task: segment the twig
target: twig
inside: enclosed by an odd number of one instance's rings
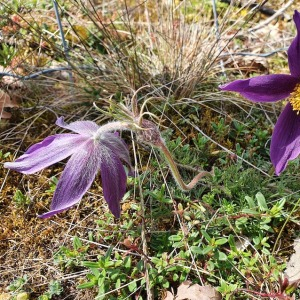
[[[141,205],[141,215],[142,221],[141,228],[141,232],[142,250],[144,255],[143,257],[145,269],[145,279],[147,296],[147,300],[153,300],[153,294],[151,288],[149,273],[149,268],[152,266],[149,264],[148,257],[148,249],[146,235],[145,214],[145,206],[142,187],[140,181],[139,184],[138,182]],[[138,166],[136,149],[137,148],[133,147],[135,163],[135,166]],[[132,137],[132,142],[133,140],[133,135]]]
[[[54,8],[57,21],[59,29],[62,42],[63,50],[64,54],[68,64],[70,67],[71,69],[69,53],[69,49],[66,41],[65,38],[62,26],[61,20],[58,9],[58,5],[56,0],[52,0]],[[71,70],[70,70],[69,74],[70,78],[70,82],[73,83],[73,78]]]
[[[264,6],[257,3],[253,3],[249,5],[250,8],[257,7],[258,7],[258,11],[259,11],[264,14],[270,16],[274,15],[276,12],[275,10],[269,7]],[[224,0],[220,0],[220,2],[221,2],[233,5],[240,7],[244,6],[242,5],[246,5],[248,4],[243,4],[243,0],[242,2],[240,1]]]
[[[218,57],[236,56],[249,56],[264,57],[268,57],[278,53],[279,52],[285,51],[289,48],[288,47],[284,47],[284,48],[275,49],[274,51],[266,53],[259,53],[245,52],[227,53],[222,54]]]
[[[219,28],[218,17],[216,4],[216,0],[212,0],[212,5],[214,18],[214,22],[216,33],[216,38],[219,50],[221,51],[219,44],[220,36]],[[226,77],[226,71],[225,73],[224,63],[222,59],[220,59],[220,66],[224,77]]]
[[[57,67],[59,68],[54,68],[42,70],[37,72],[30,75],[24,76],[11,73],[7,72],[0,72],[0,78],[6,76],[12,77],[15,78],[22,80],[28,80],[33,79],[41,75],[58,71],[70,70],[73,68],[69,67]]]
[[[290,1],[286,3],[283,7],[270,17],[264,21],[260,23],[256,26],[252,28],[249,29],[248,32],[252,32],[262,28],[267,25],[272,21],[282,14],[288,7],[294,3],[294,0],[290,0]]]

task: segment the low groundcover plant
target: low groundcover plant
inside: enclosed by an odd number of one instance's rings
[[[32,146],[20,157],[14,162],[8,162],[4,164],[5,167],[25,174],[31,174],[39,171],[68,157],[71,156],[67,163],[58,183],[55,191],[51,205],[51,210],[39,217],[45,218],[50,217],[69,208],[80,201],[83,196],[90,187],[99,169],[101,170],[102,185],[104,197],[108,204],[109,208],[115,217],[120,217],[120,202],[124,195],[126,190],[126,173],[122,161],[131,168],[129,152],[127,147],[123,140],[116,134],[110,131],[123,130],[121,122],[114,122],[101,126],[91,121],[78,121],[66,124],[62,116],[56,120],[56,125],[74,132],[53,135],[46,138],[43,141]]]
[[[275,173],[278,175],[286,168],[288,161],[297,158],[300,153],[300,71],[300,13],[296,10],[293,17],[297,30],[296,38],[292,42],[288,50],[288,59],[290,74],[276,74],[259,76],[244,80],[236,80],[220,87],[220,90],[237,92],[249,100],[255,102],[274,102],[289,97],[287,105],[279,117],[275,126],[271,142],[270,151],[271,160],[275,168]]]

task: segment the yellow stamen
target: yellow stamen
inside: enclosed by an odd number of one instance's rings
[[[295,88],[291,94],[290,95],[289,99],[288,99],[292,106],[292,109],[297,112],[298,115],[300,111],[300,84],[297,84]]]

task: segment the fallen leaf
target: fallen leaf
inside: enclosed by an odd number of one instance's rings
[[[1,82],[5,85],[12,89],[14,89],[23,88],[24,86],[23,82],[19,79],[15,77],[11,76],[8,76],[4,75],[5,76],[1,76]],[[3,66],[0,66],[0,73],[7,73],[9,74],[16,75],[16,72],[14,71],[19,71],[19,73],[22,71],[20,70],[22,69],[18,68],[13,69],[9,67],[4,68]]]
[[[168,292],[163,300],[200,300],[198,299],[205,300],[222,300],[221,295],[220,293],[216,291],[216,289],[211,286],[201,286],[198,284],[191,284],[193,283],[189,281],[185,281],[178,287],[177,294],[174,298],[174,295],[170,292]]]
[[[11,295],[8,293],[0,293],[0,300],[10,300],[11,299]]]
[[[294,242],[294,251],[295,251],[291,256],[289,262],[287,263],[287,267],[284,273],[285,275],[288,279],[291,282],[300,280],[300,239],[296,239]]]
[[[174,295],[169,291],[168,290],[164,296],[163,295],[163,300],[174,300]]]
[[[18,107],[18,106],[15,100],[12,99],[7,93],[2,90],[0,90],[0,120],[3,119],[8,119],[12,116],[11,115],[10,113],[5,111],[4,108],[9,107]]]

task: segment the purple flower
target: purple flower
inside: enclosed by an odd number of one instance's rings
[[[110,210],[116,217],[120,217],[120,201],[124,195],[126,190],[126,174],[122,162],[123,161],[129,166],[131,166],[128,148],[121,138],[116,134],[109,132],[115,129],[120,129],[122,124],[118,122],[108,124],[100,127],[95,123],[91,121],[78,121],[68,124],[64,123],[63,116],[56,121],[56,125],[74,132],[70,133],[58,134],[47,137],[43,141],[32,146],[20,157],[14,162],[8,162],[3,165],[7,168],[18,171],[24,174],[31,174],[39,171],[70,156],[70,157],[62,174],[56,188],[51,205],[51,210],[40,217],[46,218],[69,208],[80,201],[83,196],[90,187],[99,169],[101,170],[101,174],[104,197],[108,204]]]
[[[270,149],[271,160],[275,168],[275,173],[278,175],[286,168],[288,161],[295,159],[300,153],[300,69],[300,13],[296,10],[293,17],[297,30],[297,34],[295,38],[292,42],[288,50],[288,59],[290,74],[278,74],[258,76],[250,79],[233,81],[220,87],[221,90],[238,92],[247,99],[254,102],[274,102],[289,97],[288,100],[289,101],[278,119],[273,132]]]

